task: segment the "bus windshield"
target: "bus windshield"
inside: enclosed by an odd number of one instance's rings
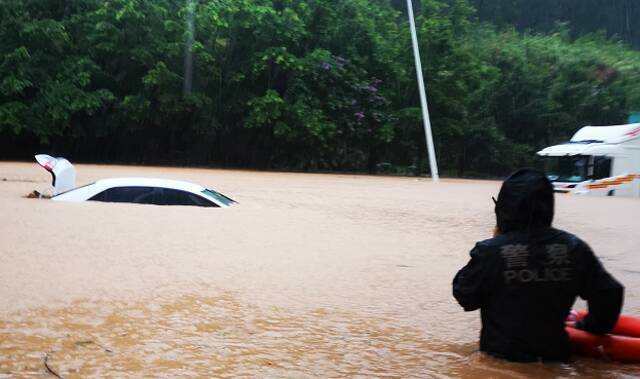
[[[553,182],[566,182],[577,183],[587,180],[588,156],[581,156],[545,157],[545,171],[549,180]]]

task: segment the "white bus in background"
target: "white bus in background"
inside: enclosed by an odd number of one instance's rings
[[[627,196],[640,197],[640,123],[608,126],[585,126],[575,133],[569,142],[545,148],[536,154],[544,159],[546,175],[553,183],[556,192],[593,195],[598,196]]]

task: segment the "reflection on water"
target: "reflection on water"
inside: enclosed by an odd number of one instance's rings
[[[152,376],[157,377],[198,376],[221,377],[453,377],[492,377],[496,378],[543,377],[608,377],[640,374],[638,366],[619,366],[591,360],[582,360],[572,364],[514,364],[493,359],[476,351],[476,344],[452,344],[428,338],[417,329],[398,325],[391,319],[361,318],[358,314],[341,312],[320,308],[297,312],[276,308],[263,308],[240,302],[229,293],[215,297],[183,296],[176,298],[157,298],[143,302],[76,302],[64,308],[42,308],[15,314],[0,324],[0,375],[41,376],[46,374],[45,355],[50,369],[64,378],[105,376],[128,377]]]

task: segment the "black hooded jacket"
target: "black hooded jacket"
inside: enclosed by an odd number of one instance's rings
[[[453,283],[453,294],[465,311],[481,310],[482,329],[480,339],[480,349],[494,356],[515,361],[567,361],[570,355],[568,336],[564,329],[566,318],[577,296],[587,300],[590,314],[577,325],[582,329],[596,333],[607,333],[614,327],[622,307],[623,287],[603,267],[587,244],[572,234],[551,227],[554,210],[553,187],[544,174],[534,169],[521,169],[505,180],[499,194],[495,209],[499,234],[494,238],[478,242],[471,252],[471,261],[456,274]]]

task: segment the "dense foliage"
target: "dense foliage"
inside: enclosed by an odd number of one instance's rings
[[[512,25],[522,30],[528,29],[541,32],[548,32],[557,27],[558,23],[567,23],[571,26],[572,34],[577,35],[593,32],[604,31],[610,36],[616,36],[639,48],[640,45],[640,1],[634,0],[472,0],[472,4],[478,8],[478,18],[494,23],[499,26]]]
[[[35,151],[61,155],[75,161],[189,164],[278,169],[425,172],[426,154],[408,24],[398,1],[369,0],[0,0],[0,157],[28,159]],[[437,154],[441,171],[454,175],[496,175],[531,162],[538,148],[567,139],[580,125],[623,123],[629,111],[640,109],[640,53],[598,34],[573,39],[565,28],[543,36],[500,30],[475,22],[476,13],[467,0],[423,0],[417,22]]]

